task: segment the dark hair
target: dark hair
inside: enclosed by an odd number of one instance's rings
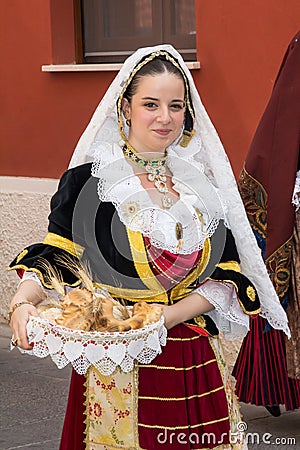
[[[126,98],[130,103],[133,96],[136,92],[138,87],[139,81],[142,77],[149,75],[153,76],[165,73],[173,74],[184,81],[184,79],[179,69],[171,62],[165,59],[160,57],[156,57],[147,63],[136,73],[128,86],[123,94],[123,98]]]

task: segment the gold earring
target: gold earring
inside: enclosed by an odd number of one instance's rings
[[[195,133],[195,131],[193,128],[191,131],[185,130],[184,129],[182,135],[180,138],[178,142],[180,146],[186,148],[189,144]]]
[[[128,127],[131,127],[131,120],[130,119],[126,119],[126,123]]]

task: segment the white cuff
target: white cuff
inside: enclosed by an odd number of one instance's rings
[[[44,288],[39,278],[36,273],[29,271],[24,271],[24,273],[20,281],[18,286],[23,282],[29,280],[35,281],[41,287],[44,289]]]
[[[247,333],[249,329],[249,316],[244,313],[238,301],[236,290],[232,284],[220,281],[207,280],[193,291],[203,296],[213,305],[215,309],[205,314],[211,317],[211,318],[215,323],[218,329],[223,332],[225,339],[234,340],[243,338]]]

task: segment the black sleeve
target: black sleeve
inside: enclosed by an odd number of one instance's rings
[[[249,315],[257,315],[260,311],[260,303],[257,292],[253,284],[246,276],[241,273],[239,264],[240,262],[234,238],[230,230],[227,230],[226,240],[224,250],[220,261],[211,275],[210,278],[217,281],[225,281],[233,284],[237,292],[239,302],[244,312]]]
[[[77,236],[73,239],[73,214],[76,203],[79,196],[87,182],[91,179],[91,164],[86,164],[67,171],[62,175],[57,191],[53,196],[51,200],[51,211],[49,217],[48,235],[46,237],[44,243],[38,243],[30,245],[21,251],[9,265],[9,270],[17,270],[19,274],[23,271],[29,271],[37,273],[44,286],[48,288],[52,288],[47,279],[45,270],[41,264],[41,260],[45,260],[52,266],[57,268],[62,276],[64,284],[75,286],[81,282],[65,267],[57,262],[57,256],[63,256],[76,261],[84,251],[82,234],[77,228]]]
[[[91,164],[84,164],[84,165],[71,169],[64,173],[59,183],[58,190],[53,196],[50,203],[51,211],[49,217],[49,222],[48,231],[54,233],[77,243],[81,245],[84,242],[78,242],[81,238],[80,233],[79,232],[76,240],[73,235],[73,213],[79,196],[84,189],[87,183],[91,178]]]

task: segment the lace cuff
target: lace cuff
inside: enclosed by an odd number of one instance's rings
[[[216,281],[210,280],[206,280],[205,282],[193,291],[203,296],[213,305],[215,309],[205,314],[209,316],[215,323],[218,329],[223,332],[225,339],[230,340],[242,339],[247,333],[249,329],[249,318],[243,311],[239,303],[234,286],[230,283]]]
[[[30,280],[35,281],[38,285],[44,289],[44,288],[39,278],[36,273],[27,271],[25,271],[22,277],[19,282],[18,286],[25,281]]]

